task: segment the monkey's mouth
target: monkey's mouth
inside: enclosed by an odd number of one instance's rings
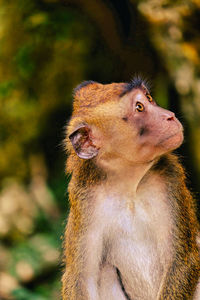
[[[169,149],[170,148],[174,145],[176,147],[178,147],[183,141],[183,127],[179,128],[175,133],[168,135],[170,136],[167,136],[159,141],[158,146],[165,145],[166,145],[167,142]]]

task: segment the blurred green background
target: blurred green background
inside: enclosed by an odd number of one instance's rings
[[[60,280],[62,271],[61,256],[62,237],[68,212],[67,191],[68,178],[64,172],[66,158],[62,146],[65,131],[64,127],[71,114],[72,89],[82,81],[90,79],[104,83],[115,81],[128,81],[136,74],[141,74],[152,82],[152,93],[159,104],[174,111],[185,127],[185,141],[178,152],[188,172],[188,184],[198,200],[200,191],[200,31],[200,0],[95,0],[0,0],[0,299],[35,300],[60,299]]]

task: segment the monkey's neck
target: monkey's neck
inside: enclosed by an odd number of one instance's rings
[[[113,173],[112,172],[107,174],[106,186],[109,187],[107,188],[112,187],[112,189],[117,191],[124,195],[128,194],[128,195],[133,197],[137,195],[138,190],[141,184],[147,179],[149,171],[154,163],[152,161],[151,163],[145,164],[139,164],[132,166],[125,167],[120,169],[119,172]]]
[[[94,161],[82,161],[78,168],[74,168],[73,175],[74,180],[72,180],[73,186],[77,189],[76,193],[80,194],[80,189],[82,194],[85,190],[86,194],[90,189],[92,189],[96,186],[103,186],[107,190],[112,189],[113,192],[117,191],[123,195],[136,196],[138,189],[140,185],[145,179],[154,162],[135,164],[133,165],[125,163],[123,164],[117,165],[117,168],[110,169],[102,168],[96,165]]]

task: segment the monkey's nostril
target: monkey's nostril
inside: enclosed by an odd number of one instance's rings
[[[171,116],[166,119],[169,121],[174,120],[174,116]]]
[[[175,114],[174,113],[169,111],[169,113],[168,111],[165,115],[165,119],[168,121],[172,121],[175,120]]]

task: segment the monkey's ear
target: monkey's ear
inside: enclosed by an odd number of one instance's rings
[[[90,159],[94,157],[98,154],[98,149],[94,143],[93,142],[93,137],[91,131],[91,130],[88,126],[84,125],[76,129],[71,135],[70,133],[69,138],[77,155],[81,158],[84,159]]]

